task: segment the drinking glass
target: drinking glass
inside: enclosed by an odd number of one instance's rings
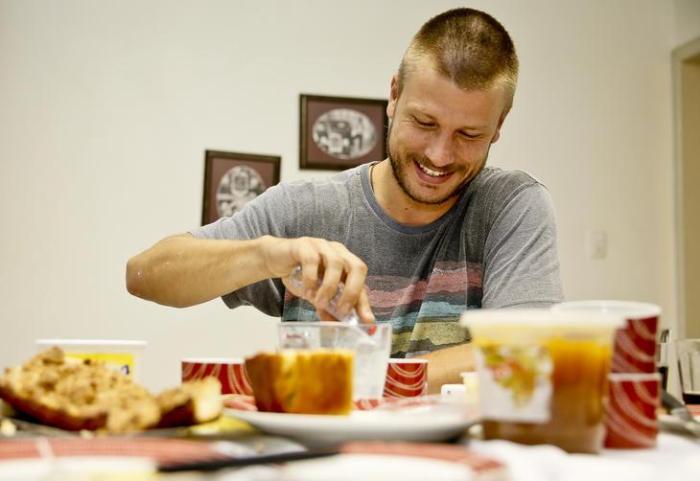
[[[678,362],[681,388],[683,399],[686,404],[700,404],[700,339],[685,339],[676,341],[676,350]]]

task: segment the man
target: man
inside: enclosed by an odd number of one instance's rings
[[[545,306],[562,300],[551,199],[544,187],[526,173],[484,168],[491,144],[495,143],[512,104],[519,65],[512,41],[500,23],[483,12],[462,8],[442,13],[426,23],[412,40],[390,85],[388,159],[342,172],[328,181],[301,181],[274,186],[233,216],[182,235],[167,238],[130,260],[127,267],[128,290],[137,296],[171,306],[189,306],[221,296],[230,308],[246,303],[285,320],[313,320],[316,309],[323,320],[330,317],[325,309],[342,281],[344,288],[338,306],[342,315],[354,307],[364,322],[389,322],[393,325],[393,355],[429,357],[429,381],[433,392],[444,382],[459,382],[458,373],[472,367],[469,337],[458,325],[459,314],[469,308],[499,308],[517,306]],[[291,288],[288,277],[296,265],[301,265],[304,287],[300,292]]]

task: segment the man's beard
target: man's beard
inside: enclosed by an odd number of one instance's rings
[[[387,134],[387,145],[389,152],[389,158],[392,169],[392,174],[403,192],[414,202],[421,204],[436,206],[448,203],[454,198],[460,195],[465,187],[472,179],[478,175],[485,166],[489,151],[487,150],[485,157],[478,170],[471,175],[467,177],[456,187],[450,192],[439,198],[428,198],[421,196],[416,192],[412,192],[409,185],[405,180],[408,176],[406,170],[413,167],[414,161],[422,165],[432,166],[432,163],[424,156],[419,157],[410,155],[403,157],[392,149],[390,139],[391,139],[392,123],[390,123]]]

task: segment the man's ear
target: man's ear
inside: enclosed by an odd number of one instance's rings
[[[392,77],[390,87],[390,96],[387,107],[387,116],[391,119],[394,115],[396,107],[396,103],[398,99],[398,77],[396,74]]]
[[[497,142],[500,137],[500,130],[505,119],[510,110],[509,107],[508,109],[504,110],[499,119],[497,127],[493,137],[490,143],[492,144],[496,142]]]
[[[498,121],[497,127],[493,137],[492,136],[491,144],[497,142],[500,137],[500,131],[505,119],[512,108],[513,100],[512,94],[510,97],[506,97],[505,105]]]

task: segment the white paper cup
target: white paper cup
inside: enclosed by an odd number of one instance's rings
[[[252,395],[253,391],[245,369],[245,360],[242,358],[186,358],[181,360],[181,376],[182,382],[197,380],[212,376],[220,381],[222,394],[235,394]]]

